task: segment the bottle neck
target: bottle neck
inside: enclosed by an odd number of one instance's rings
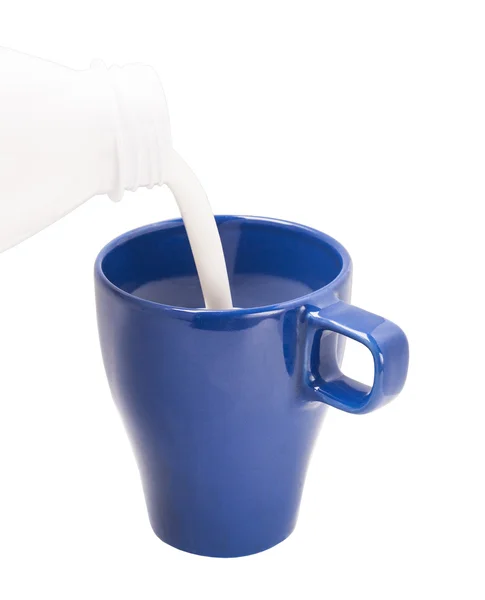
[[[91,65],[104,79],[109,88],[112,99],[112,109],[115,140],[115,163],[114,176],[109,184],[107,193],[112,200],[120,201],[125,190],[134,191],[140,187],[151,187],[165,183],[165,171],[172,148],[168,110],[163,89],[156,73],[151,67],[139,64],[127,65],[123,67],[113,66],[108,69],[101,62],[96,62]]]

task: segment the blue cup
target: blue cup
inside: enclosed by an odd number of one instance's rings
[[[351,284],[351,260],[344,247],[328,236],[305,226],[267,218],[219,216],[217,222],[226,258],[234,303],[239,308],[229,311],[206,311],[184,225],[178,220],[154,224],[124,234],[106,246],[96,260],[95,271],[98,324],[104,362],[112,394],[126,424],[141,474],[150,521],[156,536],[172,546],[196,554],[219,557],[234,557],[260,552],[284,540],[294,529],[310,453],[329,405],[351,413],[366,413],[392,400],[404,386],[408,363],[408,343],[402,330],[392,322],[349,304]],[[370,388],[340,373],[345,337],[356,340],[368,348],[374,358],[374,382]]]

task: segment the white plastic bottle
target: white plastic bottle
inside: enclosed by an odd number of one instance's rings
[[[95,195],[107,193],[112,200],[120,200],[124,191],[167,183],[172,189],[181,209],[193,252],[207,308],[231,308],[230,293],[220,239],[207,198],[196,178],[172,148],[169,119],[164,93],[156,72],[150,67],[139,64],[107,68],[100,62],[93,63],[90,69],[79,71],[0,47],[0,252],[24,240],[55,221]],[[186,179],[181,181],[181,171]]]

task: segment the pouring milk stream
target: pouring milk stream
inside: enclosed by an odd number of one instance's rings
[[[168,112],[163,90],[156,73],[151,67],[139,64],[107,68],[99,61],[94,62],[89,70],[79,71],[0,47],[0,252],[37,233],[95,195],[106,194],[113,200],[120,201],[125,190],[134,191],[138,188],[167,184],[177,201],[187,232],[207,309],[232,309],[231,294],[221,242],[208,199],[200,183],[188,166],[172,147]]]

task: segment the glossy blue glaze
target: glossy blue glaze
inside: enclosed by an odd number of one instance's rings
[[[271,219],[223,216],[217,218],[228,267],[235,306],[241,307],[231,311],[202,310],[202,297],[185,230],[180,220],[150,225],[123,235],[103,249],[96,262],[95,270],[98,323],[104,362],[113,397],[125,421],[138,462],[152,527],[161,540],[185,551],[209,556],[232,557],[263,551],[286,538],[294,528],[310,454],[328,404],[355,413],[367,412],[392,399],[403,387],[409,354],[406,339],[397,325],[349,305],[352,266],[346,250],[330,237],[307,227]],[[340,374],[340,369],[345,335],[366,345],[374,357],[375,379],[372,390]]]

